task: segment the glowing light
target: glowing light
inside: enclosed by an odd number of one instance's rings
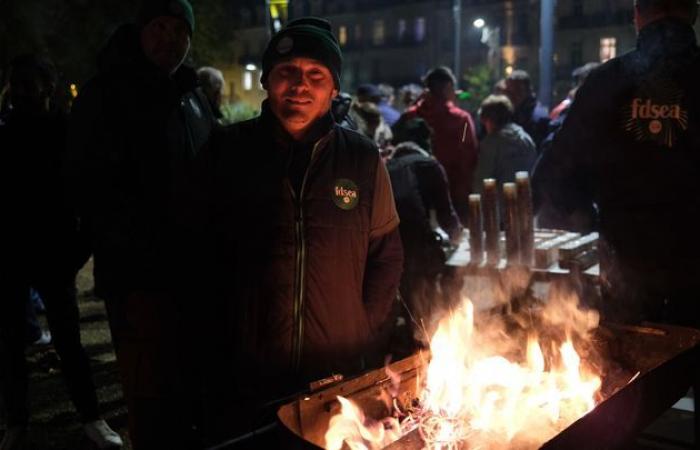
[[[594,311],[580,309],[576,297],[553,298],[536,313],[538,328],[523,330],[527,335],[509,333],[507,323],[500,318],[477,313],[471,301],[465,298],[460,306],[443,317],[430,341],[430,360],[418,393],[417,406],[407,412],[395,410],[394,416],[379,420],[367,417],[357,404],[340,396],[341,412],[332,418],[326,436],[326,449],[340,449],[345,443],[349,449],[380,449],[417,428],[427,450],[453,450],[462,448],[479,449],[502,450],[513,448],[536,448],[595,407],[601,384],[600,376],[581,357],[574,343],[585,346],[598,323],[598,314]]]
[[[478,18],[474,20],[473,25],[475,28],[480,29],[484,27],[486,23],[485,24],[485,20],[481,18]]]
[[[249,63],[247,65],[246,63],[245,69],[248,71],[254,71],[258,68],[257,67],[255,64]]]

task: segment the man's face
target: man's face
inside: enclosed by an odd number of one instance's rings
[[[297,139],[301,138],[314,122],[327,113],[331,105],[332,99],[339,93],[335,87],[333,77],[327,67],[316,60],[302,57],[298,57],[280,63],[273,67],[264,86],[268,93],[268,99],[271,110],[289,134]]]
[[[160,16],[145,25],[141,33],[141,44],[145,55],[151,62],[169,74],[174,73],[182,63],[190,47],[190,34],[188,26],[186,22],[180,18],[165,16]]]

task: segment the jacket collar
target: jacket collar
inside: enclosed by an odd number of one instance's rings
[[[689,51],[695,47],[697,47],[694,29],[689,25],[680,20],[672,18],[665,18],[653,22],[644,27],[639,33],[637,41],[637,47],[641,52],[650,56],[655,56],[673,54],[682,54]]]

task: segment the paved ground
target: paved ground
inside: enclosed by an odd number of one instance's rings
[[[61,377],[56,354],[51,346],[29,348],[28,355],[31,375],[30,380],[30,393],[31,417],[28,450],[74,450],[90,449],[88,443],[84,440],[78,417],[74,410]],[[103,416],[113,428],[119,432],[127,444],[126,448],[130,449],[126,435],[126,408],[124,404],[113,350],[103,303],[90,294],[92,288],[91,267],[86,267],[78,278],[82,341],[91,359],[95,384],[98,388],[98,395]],[[45,327],[45,318],[40,315],[40,319]]]

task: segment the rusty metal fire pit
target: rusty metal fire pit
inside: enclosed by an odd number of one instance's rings
[[[596,341],[601,345],[608,361],[614,361],[614,365],[607,369],[603,375],[603,400],[589,413],[577,420],[543,445],[540,449],[602,449],[615,448],[625,444],[682,397],[693,383],[700,340],[700,331],[676,326],[649,324],[638,327],[604,324],[596,331]],[[339,412],[340,406],[336,399],[338,395],[351,399],[361,407],[367,416],[377,418],[387,415],[386,404],[379,399],[383,390],[389,389],[391,382],[384,369],[379,369],[301,397],[281,407],[278,411],[278,418],[282,425],[283,440],[289,443],[285,448],[316,448],[324,446],[324,438],[331,417]],[[390,369],[401,377],[398,399],[406,405],[416,397],[417,379],[428,355],[419,353],[390,365]],[[418,432],[414,431],[387,447],[387,449],[420,449],[424,446]]]

